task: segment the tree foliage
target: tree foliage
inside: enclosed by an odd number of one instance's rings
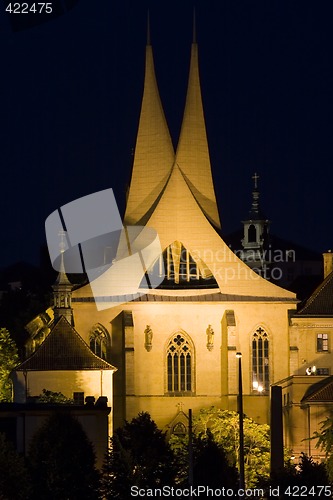
[[[33,437],[28,456],[33,484],[33,500],[76,500],[80,499],[89,500],[98,499],[98,476],[95,466],[95,457],[92,445],[86,435],[77,419],[66,413],[57,412],[49,417]]]
[[[333,414],[327,416],[325,420],[319,423],[321,424],[320,428],[320,432],[316,431],[313,433],[314,435],[312,439],[317,439],[316,448],[320,448],[323,452],[324,451],[327,457],[332,453],[333,447]]]
[[[174,484],[176,470],[173,454],[165,439],[165,434],[158,428],[148,413],[141,413],[130,422],[126,422],[124,426],[116,430],[110,441],[110,447],[106,456],[102,470],[101,491],[104,499],[119,499],[130,498],[130,489],[132,485],[147,489]]]
[[[320,431],[314,431],[312,439],[317,439],[316,448],[320,449],[325,452],[326,458],[326,465],[330,481],[333,482],[333,414],[330,414],[325,420],[321,422]]]
[[[195,436],[202,439],[207,437],[210,432],[215,442],[223,448],[230,466],[238,466],[239,460],[239,417],[238,413],[212,407],[208,409],[201,409],[198,415],[196,415],[193,421],[194,432]],[[270,455],[270,449],[269,426],[255,423],[252,419],[244,416],[244,447],[245,465],[246,487],[253,487],[257,482],[259,477],[269,477]],[[175,443],[177,439],[173,439],[172,446],[177,447]],[[186,448],[186,439],[183,444]]]
[[[63,394],[60,392],[56,392],[44,389],[43,389],[42,393],[37,397],[36,402],[39,403],[43,403],[64,404],[72,404],[74,403],[73,399],[69,398],[68,398]]]
[[[311,458],[302,452],[298,465],[287,463],[282,471],[278,473],[275,477],[262,481],[258,486],[266,491],[266,497],[269,498],[272,496],[270,492],[275,489],[279,488],[279,498],[284,499],[289,499],[295,496],[303,496],[306,498],[324,498],[329,496],[325,486],[330,488],[331,484],[328,477],[325,465],[324,463],[317,463]],[[321,487],[320,489],[316,487]]]
[[[15,342],[12,339],[7,329],[1,327],[0,332],[0,402],[10,402],[12,399],[12,385],[11,381],[9,377],[10,372],[18,365],[19,361],[17,349]]]
[[[31,487],[29,475],[23,457],[17,453],[12,444],[6,438],[4,434],[0,433],[0,500],[26,500],[30,494]]]

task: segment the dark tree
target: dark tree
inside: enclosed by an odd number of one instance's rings
[[[148,413],[140,413],[137,417],[126,423],[123,427],[116,430],[110,442],[110,448],[106,456],[102,472],[102,494],[104,499],[125,499],[130,498],[131,485],[141,488],[155,488],[167,485],[173,485],[177,470],[175,464],[173,454],[165,439],[165,434],[159,430]]]
[[[280,473],[268,480],[263,481],[259,486],[264,488],[269,496],[269,490],[278,488],[280,493],[278,498],[285,499],[289,499],[295,496],[303,496],[306,498],[324,498],[330,496],[331,487],[326,468],[325,463],[315,463],[312,458],[302,452],[298,466],[288,463]]]
[[[309,457],[303,453],[300,458],[299,469],[299,475],[300,483],[310,488],[313,486],[321,486],[330,485],[330,483],[327,472],[325,463],[317,463],[313,461],[312,457]]]
[[[223,487],[233,489],[235,492],[238,485],[238,476],[237,467],[229,465],[224,449],[214,439],[209,430],[204,438],[198,437],[194,437],[193,443],[194,459],[194,467],[193,474],[195,486],[204,485],[214,488],[219,488]]]
[[[23,457],[17,453],[12,444],[8,441],[6,439],[4,434],[0,433],[0,500],[26,500],[29,496],[31,488],[31,484],[29,475]]]
[[[205,434],[193,434],[192,442],[193,454],[193,480],[194,486],[205,485],[211,488],[219,488],[223,487],[235,490],[238,486],[238,472],[235,465],[231,465],[222,445],[215,440],[211,432],[208,429]],[[189,481],[189,461],[188,436],[180,438],[176,436],[172,436],[170,442],[176,458],[178,466],[177,482],[186,488]]]
[[[41,428],[37,431],[32,440],[28,456],[33,483],[33,499],[65,500],[89,500],[98,498],[98,474],[95,468],[95,457],[92,445],[77,419],[66,413],[57,412],[48,418]]]

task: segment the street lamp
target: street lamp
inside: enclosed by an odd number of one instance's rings
[[[239,414],[239,488],[243,490],[245,489],[245,481],[244,458],[244,441],[243,418],[243,401],[242,378],[242,367],[241,363],[242,355],[240,352],[236,352],[236,357],[238,360],[238,389],[237,406],[237,410]]]

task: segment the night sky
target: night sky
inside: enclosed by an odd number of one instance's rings
[[[192,31],[193,2],[183,0],[159,2],[96,0],[58,0],[58,10],[65,14],[27,29],[28,21],[11,18],[3,12],[7,1],[1,4],[0,27],[2,72],[0,81],[1,117],[1,195],[0,200],[1,224],[0,268],[21,260],[38,264],[40,245],[45,244],[44,223],[48,215],[62,205],[82,196],[112,187],[122,212],[132,164],[143,86],[147,8],[150,7],[151,33],[157,79],[166,116],[175,145],[178,139],[186,92]],[[197,32],[202,90],[213,173],[224,235],[239,229],[251,206],[252,173],[259,172],[262,209],[272,222],[271,231],[277,235],[321,252],[333,246],[333,235],[331,219],[333,144],[333,3],[329,0],[318,2],[311,0],[204,0],[196,2]]]

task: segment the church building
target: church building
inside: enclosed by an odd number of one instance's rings
[[[149,39],[146,48],[144,88],[130,185],[123,227],[152,228],[158,235],[163,251],[151,268],[145,269],[145,276],[139,294],[116,297],[107,294],[107,287],[99,288],[88,284],[74,289],[62,271],[55,287],[55,313],[60,317],[51,331],[47,319],[31,334],[30,353],[41,343],[40,347],[16,371],[15,380],[20,380],[22,397],[26,386],[24,378],[46,353],[54,349],[64,332],[71,339],[70,346],[79,346],[82,358],[88,365],[76,367],[82,373],[81,396],[98,396],[98,385],[102,371],[105,385],[101,394],[111,401],[114,428],[143,411],[149,412],[159,427],[172,433],[180,424],[185,425],[184,415],[191,409],[196,413],[202,408],[216,407],[236,411],[238,390],[238,354],[242,355],[243,401],[244,413],[259,423],[270,423],[270,385],[280,385],[283,391],[285,443],[295,454],[307,450],[301,439],[308,437],[311,410],[317,412],[311,431],[316,430],[328,402],[319,398],[331,398],[333,383],[328,376],[333,365],[330,354],[333,325],[332,303],[327,291],[332,289],[332,258],[327,268],[327,277],[318,293],[296,314],[298,301],[295,294],[265,279],[232,252],[220,235],[221,228],[212,175],[200,85],[198,47],[195,38],[191,47],[187,95],[178,145],[174,151],[159,93],[155,73],[152,47]],[[243,245],[246,255],[254,249],[259,260],[269,222],[259,210],[256,175],[252,210],[246,222]],[[156,288],[146,288],[150,275],[160,273],[162,283]],[[55,391],[38,380],[42,373],[30,375],[38,393],[42,388]],[[103,303],[103,308],[97,308],[96,303]],[[131,279],[124,273],[123,280]],[[107,283],[107,270],[103,278]],[[113,373],[113,396],[111,384]]]
[[[259,423],[269,422],[269,385],[289,376],[289,316],[296,308],[297,300],[294,294],[271,283],[258,275],[232,252],[220,236],[220,221],[212,176],[199,77],[198,45],[194,39],[191,49],[187,95],[180,135],[176,152],[173,147],[159,94],[155,75],[152,46],[147,44],[144,88],[131,181],[124,220],[124,226],[144,226],[152,228],[157,232],[161,243],[162,253],[154,269],[147,269],[148,276],[158,268],[165,270],[165,278],[157,288],[141,290],[141,296],[124,298],[122,305],[116,307],[107,295],[96,297],[89,284],[72,292],[72,305],[76,329],[88,344],[101,342],[109,356],[108,361],[118,369],[114,376],[114,426],[147,410],[160,428],[168,428],[181,406],[184,412],[212,406],[235,410],[238,388],[237,361],[236,352],[242,352],[243,361],[244,412]],[[103,301],[103,310],[97,310],[95,300]]]

